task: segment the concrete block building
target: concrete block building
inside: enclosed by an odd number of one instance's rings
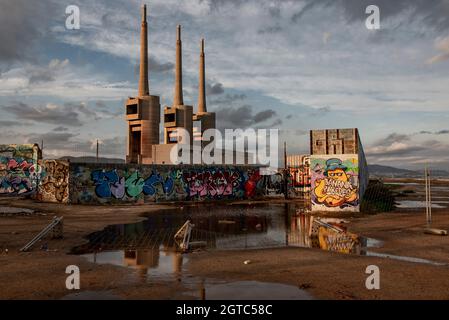
[[[368,170],[364,152],[357,128],[352,129],[339,129],[313,130],[310,132],[311,154],[310,159],[312,211],[347,211],[360,212],[360,204],[368,183]]]

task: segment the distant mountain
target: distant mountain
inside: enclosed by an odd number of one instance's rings
[[[96,163],[97,161],[96,157],[89,156],[81,157],[65,156],[58,159],[63,160],[69,160],[70,162],[77,163]],[[125,159],[113,158],[109,158],[99,157],[98,160],[99,163],[121,163],[121,164],[125,163]]]
[[[369,173],[371,177],[407,178],[421,178],[425,175],[423,170],[414,170],[402,169],[393,167],[373,164],[368,166]],[[449,172],[442,170],[432,170],[430,174],[434,177],[449,177]]]

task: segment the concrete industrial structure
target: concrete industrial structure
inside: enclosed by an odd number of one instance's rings
[[[348,211],[359,212],[361,202],[369,181],[368,167],[358,131],[355,127],[350,129],[337,129],[315,130],[310,131],[311,154],[310,159],[312,211]]]
[[[154,154],[153,153],[153,146],[159,144],[160,105],[160,100],[159,96],[150,95],[148,73],[148,48],[147,25],[147,18],[146,6],[143,6],[142,10],[141,33],[140,70],[138,96],[129,98],[126,103],[126,119],[128,122],[128,150],[126,158],[126,163],[137,163],[148,164],[153,163]]]
[[[310,130],[310,155],[288,155],[286,161],[287,167],[291,180],[291,190],[304,195],[310,195],[312,211],[348,211],[359,212],[361,202],[367,186],[369,174],[364,152],[357,128],[337,129]]]
[[[181,26],[177,25],[176,54],[175,77],[173,103],[171,107],[165,106],[163,112],[163,120],[164,136],[162,145],[159,138],[160,115],[160,100],[159,96],[150,95],[148,75],[148,50],[147,15],[145,4],[142,8],[140,65],[139,88],[138,97],[130,97],[126,103],[126,119],[128,123],[128,150],[126,158],[126,163],[145,164],[172,164],[173,162],[170,156],[173,147],[179,144],[189,144],[193,149],[193,139],[202,140],[202,135],[206,129],[215,129],[215,113],[207,111],[206,105],[205,62],[204,39],[201,39],[199,69],[198,113],[194,115],[193,106],[184,104],[183,93],[182,56]],[[188,134],[187,138],[184,133]]]

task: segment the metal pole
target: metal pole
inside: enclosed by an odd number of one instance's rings
[[[99,156],[99,142],[97,138],[96,143],[96,161],[98,164]]]
[[[429,168],[427,173],[428,175],[428,194],[429,208],[428,225],[430,228],[432,221],[432,207],[431,190],[431,181],[430,177],[431,171]]]
[[[287,148],[285,140],[284,142],[284,198],[287,199],[288,199],[288,176],[287,159]]]
[[[429,208],[428,203],[429,205],[428,188],[428,178],[427,169],[427,165],[426,165],[424,170],[425,186],[425,198],[426,216],[426,223],[428,223],[429,217]]]

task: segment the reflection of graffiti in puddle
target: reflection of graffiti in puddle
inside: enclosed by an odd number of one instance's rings
[[[370,246],[368,239],[347,232],[344,220],[318,217],[303,212],[301,207],[293,205],[271,205],[193,206],[187,206],[182,209],[163,211],[159,214],[151,214],[143,221],[138,223],[109,226],[88,236],[89,242],[73,249],[73,253],[82,254],[91,262],[118,265],[135,269],[139,275],[148,280],[158,278],[179,279],[183,276],[183,265],[190,255],[179,253],[173,237],[188,218],[194,225],[191,236],[191,242],[204,242],[206,250],[224,250],[269,248],[290,246],[316,248],[343,253],[364,254],[365,247]]]
[[[344,226],[345,221],[337,219],[332,219],[321,218],[306,214],[300,213],[292,217],[292,222],[289,234],[289,245],[295,246],[319,248],[324,250],[340,252],[341,253],[355,253],[360,254],[361,250],[362,238],[357,235],[347,232]]]

